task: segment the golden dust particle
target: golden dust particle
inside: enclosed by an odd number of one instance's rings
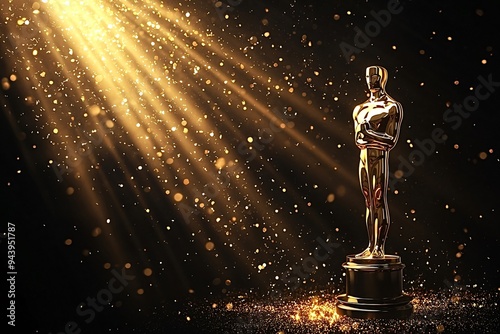
[[[233,308],[233,304],[230,302],[226,304],[226,309],[228,310],[232,310]]]
[[[452,39],[451,35],[450,37],[449,35],[447,38],[448,41],[451,41]]]
[[[215,4],[215,7],[218,8],[222,6],[222,2],[221,1],[217,1]]]
[[[397,48],[396,44],[395,46],[394,44],[392,47],[393,50],[396,50]]]
[[[337,196],[339,197],[343,197],[346,193],[346,187],[342,185],[341,185],[337,187],[336,192]]]
[[[227,286],[231,285],[232,281],[231,283],[231,280],[227,279],[225,282],[226,287]]]
[[[216,245],[212,242],[210,241],[205,244],[205,248],[209,251],[213,250],[215,246]]]
[[[95,82],[97,83],[101,82],[104,78],[103,75],[96,75],[95,78]]]
[[[163,153],[161,152],[157,152],[156,154],[158,157],[162,157]]]
[[[436,326],[436,332],[438,333],[442,333],[445,329],[444,325],[440,324]]]
[[[493,149],[489,149],[488,151],[491,155],[494,151]]]
[[[487,60],[486,59],[482,59],[481,63],[484,64],[488,63],[487,62]]]
[[[332,203],[335,199],[335,195],[333,193],[329,193],[331,194],[328,194],[327,198],[327,202]]]
[[[255,36],[251,36],[249,39],[249,41],[250,43],[255,45],[256,44],[258,43],[258,38]]]
[[[412,209],[409,211],[413,214],[415,214],[416,211],[413,209]]]
[[[338,14],[334,14],[333,18],[334,18],[335,21],[338,21],[340,19],[340,15]]]
[[[127,263],[123,266],[127,269],[130,269],[131,268],[131,264],[129,263]]]
[[[106,263],[102,266],[106,269],[110,269],[111,268],[111,264],[108,262]]]
[[[394,190],[394,194],[396,194],[396,195],[400,192],[397,190],[398,189]]]
[[[72,244],[72,239],[66,239],[65,241],[65,245],[67,245],[68,246]]]
[[[459,145],[458,144],[454,144],[453,148],[454,146],[454,149],[458,149],[459,147]]]
[[[424,82],[421,82],[420,85],[422,88],[424,86]]]
[[[174,160],[173,158],[167,158],[166,163],[170,165],[171,164],[173,164]]]
[[[487,157],[487,153],[485,152],[480,152],[479,154],[479,158],[483,160],[485,160]]]
[[[74,193],[75,191],[73,187],[68,187],[66,190],[66,194],[69,195],[75,194]]]
[[[111,120],[106,120],[105,125],[106,127],[110,129],[114,127],[114,122]]]
[[[226,162],[225,158],[221,157],[222,158],[218,158],[215,163],[215,167],[218,169],[222,169],[226,164]]]
[[[143,271],[143,273],[144,275],[149,277],[150,276],[152,275],[152,269],[148,268],[145,268]]]
[[[211,84],[211,80],[209,79],[207,79],[205,83],[208,85]]]
[[[253,137],[248,137],[247,140],[250,144],[251,143],[253,142]]]
[[[139,295],[143,295],[144,293],[144,289],[140,288],[137,290],[137,294]]]
[[[458,247],[459,250],[463,250],[465,246],[462,244],[461,243]]]
[[[420,51],[419,49],[419,54],[422,55],[426,54],[425,53],[425,50],[421,49]]]
[[[56,134],[60,131],[56,128],[54,128],[53,131],[54,134]]]
[[[266,19],[262,19],[261,22],[264,26],[268,25],[269,21]]]
[[[96,105],[92,105],[88,107],[87,110],[90,115],[95,116],[99,115],[100,111],[100,108]]]
[[[5,90],[11,89],[10,88],[10,84],[7,78],[2,78],[1,85],[2,83],[2,89]]]
[[[38,50],[33,50],[32,54],[34,55],[32,56],[36,56],[38,54]]]
[[[270,36],[270,32],[265,32],[264,35],[264,37],[269,37]]]
[[[183,195],[180,193],[176,193],[174,196],[174,200],[178,202],[179,202],[183,199]]]
[[[456,258],[461,258],[462,257],[462,253],[461,252],[457,252],[456,254]]]
[[[454,278],[454,281],[457,282],[461,280],[461,276],[460,275],[456,275]]]
[[[11,74],[9,78],[12,82],[15,82],[17,80],[17,76],[15,74]]]
[[[218,305],[215,303],[213,303],[212,305],[212,309],[213,307],[215,309]]]
[[[94,228],[92,232],[92,236],[95,237],[99,236],[102,232],[101,228],[97,227],[95,228]]]
[[[396,170],[394,173],[394,175],[396,179],[400,179],[402,178],[404,174],[402,170]]]
[[[186,320],[189,321],[192,319],[188,316],[186,316]]]
[[[454,83],[454,85],[459,85],[459,81],[457,80],[455,80]]]
[[[190,183],[189,179],[185,178],[183,181],[184,186],[185,185],[188,185]]]

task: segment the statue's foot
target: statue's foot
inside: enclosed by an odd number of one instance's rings
[[[374,258],[383,258],[385,255],[384,251],[382,249],[377,246],[376,246],[374,250],[371,252],[371,256]]]
[[[372,255],[372,251],[371,253],[370,247],[369,247],[364,250],[364,251],[360,253],[355,255],[356,258],[363,258],[370,257]]]

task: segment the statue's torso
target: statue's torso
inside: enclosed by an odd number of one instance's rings
[[[396,107],[396,103],[392,101],[378,101],[376,102],[368,101],[356,107],[354,118],[357,126],[363,123],[368,123],[371,129],[375,131],[385,132],[386,129],[382,126],[385,120],[386,122],[391,111],[391,108]]]
[[[397,102],[389,98],[378,101],[371,101],[369,100],[357,106],[354,110],[353,117],[355,124],[355,132],[356,143],[361,149],[366,148],[375,148],[379,149],[383,147],[386,149],[390,149],[392,145],[382,144],[380,140],[362,134],[362,126],[365,125],[367,129],[375,132],[388,138],[394,136],[396,130],[397,122],[394,121],[395,115],[399,112]]]

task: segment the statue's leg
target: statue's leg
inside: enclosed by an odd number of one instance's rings
[[[369,177],[368,168],[368,163],[366,153],[362,151],[361,154],[359,168],[359,174],[360,184],[363,195],[365,199],[366,213],[366,226],[368,234],[369,243],[367,248],[362,252],[356,255],[356,257],[370,257],[374,246],[373,223],[373,217],[371,208],[372,206],[372,200]]]
[[[374,202],[375,210],[376,230],[375,247],[372,255],[375,257],[383,257],[385,254],[385,242],[390,224],[389,212],[387,200],[388,170],[388,159],[387,155],[384,151],[379,158],[377,164],[377,168],[379,172],[377,176],[377,182],[374,193]]]

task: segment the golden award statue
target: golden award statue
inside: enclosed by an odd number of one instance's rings
[[[403,114],[402,106],[385,92],[385,87],[388,77],[388,73],[386,69],[380,66],[371,66],[366,69],[366,79],[370,94],[370,99],[355,107],[353,114],[356,146],[360,149],[359,179],[366,206],[366,226],[368,234],[368,248],[356,255],[348,255],[347,260],[343,265],[346,271],[346,293],[337,297],[337,314],[360,318],[404,318],[410,315],[413,309],[410,297],[403,294],[403,282],[402,271],[404,267],[399,256],[393,255],[386,255],[384,247],[390,223],[390,218],[387,200],[387,192],[389,173],[388,163],[390,150],[394,147],[398,140]]]

